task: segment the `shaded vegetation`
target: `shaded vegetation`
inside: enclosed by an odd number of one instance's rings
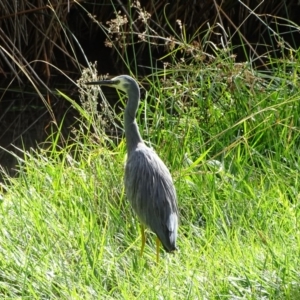
[[[73,80],[77,80],[89,61],[97,61],[102,74],[113,74],[126,73],[129,66],[134,73],[144,76],[151,74],[154,69],[163,69],[166,63],[172,63],[172,59],[163,59],[171,53],[181,56],[181,51],[174,51],[180,40],[180,47],[193,56],[197,53],[199,61],[206,57],[197,50],[204,50],[212,56],[217,48],[232,49],[232,54],[240,61],[249,60],[257,66],[269,69],[268,57],[280,59],[297,47],[297,27],[299,7],[295,1],[270,1],[245,3],[237,1],[171,1],[117,1],[106,0],[101,2],[95,1],[84,2],[80,1],[3,1],[0,19],[1,29],[0,65],[2,94],[0,104],[0,108],[3,113],[0,119],[0,125],[3,130],[0,135],[0,145],[6,149],[13,150],[12,144],[28,148],[42,142],[52,132],[51,127],[60,123],[63,118],[69,122],[64,128],[65,136],[69,134],[68,128],[73,122],[76,112],[69,109],[65,101],[61,101],[55,96],[54,89],[58,88],[75,96],[78,90]],[[0,155],[5,162],[10,160],[2,150]],[[12,168],[13,164],[7,164],[8,169]]]

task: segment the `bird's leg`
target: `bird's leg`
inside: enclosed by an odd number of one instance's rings
[[[159,261],[160,247],[160,241],[158,237],[156,237],[156,258],[157,264]]]
[[[142,242],[141,251],[141,255],[142,257],[145,245],[146,240],[145,233],[145,228],[144,224],[141,224],[141,232]]]

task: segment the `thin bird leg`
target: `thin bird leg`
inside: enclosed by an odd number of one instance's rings
[[[145,227],[142,223],[141,225],[141,232],[142,242],[141,251],[141,255],[142,257],[145,245],[146,240],[145,233]]]
[[[160,241],[158,237],[156,237],[156,258],[157,264],[159,262],[160,248]]]

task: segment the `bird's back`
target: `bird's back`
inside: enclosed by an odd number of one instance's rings
[[[166,251],[170,252],[176,249],[176,243],[178,223],[178,214],[176,194],[171,175],[168,169],[155,152],[149,148],[143,143],[139,143],[138,146],[129,153],[126,165],[124,182],[126,194],[128,199],[141,222],[150,228],[158,237],[162,243]]]

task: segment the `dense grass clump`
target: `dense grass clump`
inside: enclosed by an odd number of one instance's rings
[[[59,147],[55,133],[48,149],[23,153],[24,159],[20,159],[19,176],[15,179],[7,178],[6,184],[2,185],[0,275],[0,294],[5,298],[64,298],[68,299],[123,298],[213,299],[218,298],[232,299],[241,298],[296,299],[299,295],[299,199],[298,181],[299,165],[298,151],[299,139],[299,93],[296,86],[292,87],[282,78],[277,82],[258,77],[256,72],[257,83],[251,87],[242,79],[235,83],[232,92],[225,86],[216,70],[203,70],[190,81],[188,71],[173,85],[168,81],[154,81],[144,98],[138,118],[143,135],[166,162],[172,171],[178,194],[181,219],[178,242],[180,250],[174,256],[165,254],[159,264],[155,263],[155,246],[150,232],[144,257],[139,256],[140,239],[138,222],[125,199],[122,182],[125,147],[123,142],[116,145],[107,133],[109,113],[87,113],[93,105],[86,105],[82,112],[82,127],[68,147]],[[86,101],[93,101],[91,89],[87,95]]]

